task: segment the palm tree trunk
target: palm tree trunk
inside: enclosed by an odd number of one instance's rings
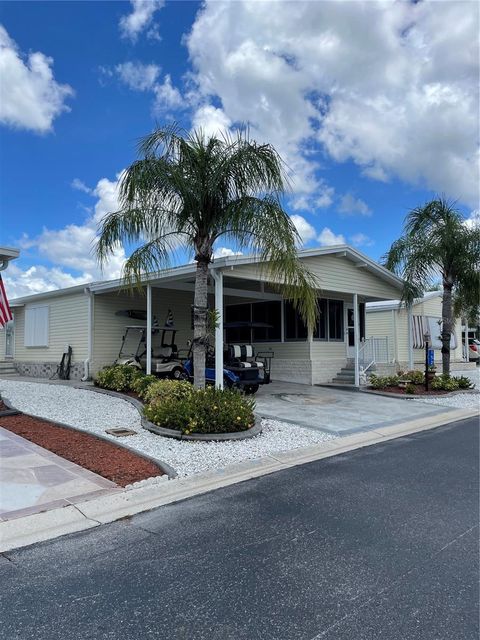
[[[194,386],[197,388],[205,388],[206,342],[207,322],[208,288],[208,262],[204,260],[197,260],[197,265],[195,282],[194,303],[194,329],[193,352],[193,360]]]
[[[453,323],[452,292],[452,285],[448,280],[444,280],[443,285],[442,314],[442,330],[441,334],[442,346],[442,373],[446,375],[450,375],[450,346]]]

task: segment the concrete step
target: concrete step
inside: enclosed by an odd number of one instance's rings
[[[340,378],[336,377],[332,379],[332,384],[345,385],[347,385],[354,386],[355,380],[354,382],[354,378],[350,379]]]
[[[355,375],[354,371],[348,371],[342,370],[336,374],[336,377],[341,378],[350,379],[354,379]]]

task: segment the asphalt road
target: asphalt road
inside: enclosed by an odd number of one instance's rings
[[[101,528],[0,556],[0,638],[6,640],[152,639],[171,640],[478,640],[478,420],[471,420],[312,463],[220,490]]]

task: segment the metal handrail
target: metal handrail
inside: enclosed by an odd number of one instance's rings
[[[388,336],[379,337],[373,336],[362,340],[362,341],[358,351],[360,371],[365,372],[377,363],[388,363],[389,359]]]

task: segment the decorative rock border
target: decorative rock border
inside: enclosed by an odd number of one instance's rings
[[[185,435],[178,431],[161,427],[152,423],[145,418],[143,414],[143,409],[144,405],[138,400],[132,397],[122,393],[96,387],[87,388],[83,387],[75,387],[83,390],[87,390],[112,396],[129,402],[136,407],[140,415],[141,423],[143,428],[157,435],[173,438],[178,440],[193,441],[218,441],[241,440],[251,438],[261,433],[262,429],[260,416],[256,416],[255,425],[248,430],[228,433],[213,433],[205,434],[201,433],[195,434]]]
[[[13,406],[3,395],[2,400],[11,413],[1,415],[14,415],[23,414],[32,417],[46,420],[52,424],[78,432],[87,434],[93,437],[130,451],[139,457],[150,461],[154,464],[170,479],[176,478],[178,474],[169,464],[159,460],[147,454],[140,452],[136,449],[126,444],[112,440],[112,439],[102,435],[81,429],[79,429],[67,424],[20,411]]]

